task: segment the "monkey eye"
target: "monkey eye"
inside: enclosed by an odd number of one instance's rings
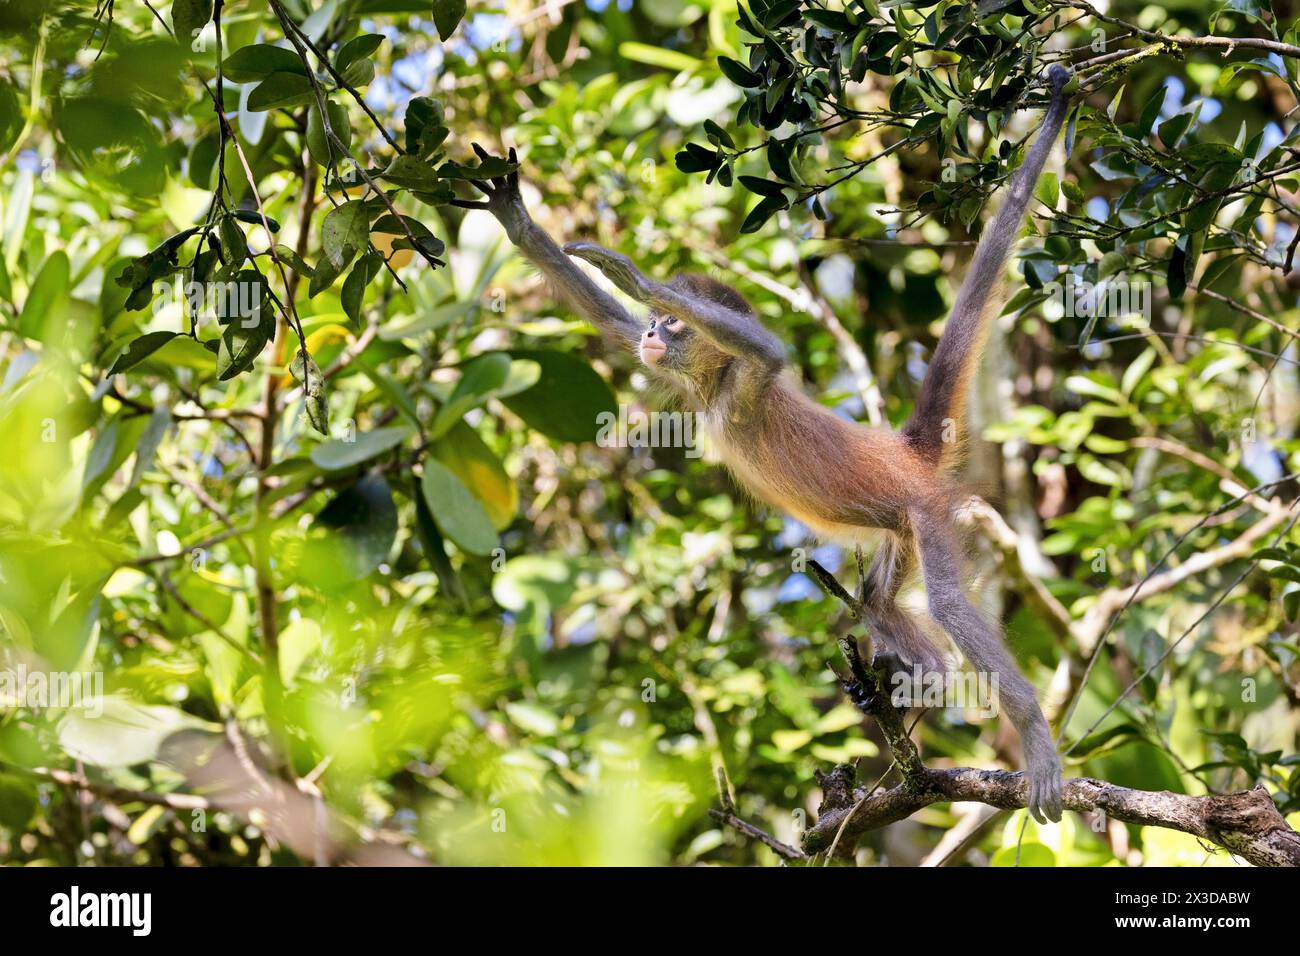
[[[685,327],[683,322],[680,318],[672,317],[665,320],[663,324],[666,329],[674,334],[679,332]]]

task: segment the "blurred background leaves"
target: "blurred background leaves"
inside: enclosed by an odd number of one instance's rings
[[[340,846],[393,845],[410,858],[457,864],[775,864],[772,850],[714,822],[715,766],[725,765],[741,816],[794,843],[819,802],[814,771],[852,762],[867,785],[889,769],[875,727],[844,702],[829,666],[848,624],[802,572],[809,556],[851,580],[853,558],[745,502],[717,466],[678,449],[597,446],[598,413],[642,405],[640,374],[549,293],[485,211],[464,208],[470,142],[520,150],[525,201],[557,240],[590,238],[627,252],[657,277],[690,268],[732,280],[789,345],[796,373],[828,407],[864,423],[904,421],[991,193],[1014,167],[1043,98],[1033,76],[1053,58],[1076,63],[1153,44],[1062,3],[875,5],[597,0],[479,4],[285,0],[277,6],[342,76],[310,58],[337,144],[329,141],[310,79],[271,4],[224,4],[220,54],[205,4],[112,4],[111,19],[90,3],[13,0],[0,7],[0,436],[0,622],[6,667],[101,674],[104,712],[0,699],[0,856],[9,862],[225,865],[312,862],[288,832],[216,804],[199,815],[143,797],[187,794],[194,779],[167,744],[241,740],[260,770],[327,808]],[[1236,540],[1260,515],[1233,496],[1296,470],[1294,130],[1297,59],[1269,53],[1164,48],[1131,62],[1095,66],[1015,269],[1021,274],[975,387],[969,483],[998,504],[1018,539],[1020,572],[978,534],[972,546],[978,596],[1045,697],[1076,680],[1091,648],[1024,594],[1029,574],[1079,623],[1104,590]],[[1300,811],[1296,544],[1291,531],[1125,611],[1081,694],[1068,770],[1135,787],[1200,793],[1266,784],[1285,813]],[[1181,834],[1071,817],[1025,833],[1021,865],[1204,864],[1207,851]],[[1172,9],[1116,0],[1098,10],[1152,32],[1296,40],[1291,5],[1188,3]],[[934,765],[1019,765],[1014,741],[996,723],[951,709],[929,714],[916,731]],[[1150,279],[1151,316],[1063,316],[1043,286],[1109,278]],[[971,808],[936,806],[863,841],[860,862],[919,863]],[[254,331],[193,314],[184,283],[215,281],[256,271],[269,324]],[[1011,866],[1022,819],[987,820],[960,860]],[[1265,567],[1196,623],[1253,556]],[[219,61],[227,136],[213,114]],[[1135,677],[1154,668],[1113,714],[1105,711]],[[385,187],[399,219],[355,170]],[[1292,501],[1290,480],[1260,490]]]

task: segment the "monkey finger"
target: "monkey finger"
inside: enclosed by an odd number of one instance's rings
[[[517,187],[519,182],[518,161],[516,150],[513,146],[508,149],[508,158],[509,162],[515,165],[515,169],[507,175],[506,179],[509,186]]]
[[[490,197],[495,196],[495,191],[487,180],[469,180],[470,184],[481,192]]]
[[[1039,781],[1026,772],[1026,776],[1028,780],[1026,799],[1026,807],[1030,816],[1039,824],[1043,824],[1047,822],[1040,807],[1041,794]]]
[[[629,258],[619,253],[614,252],[592,242],[580,241],[564,244],[563,251],[570,255],[589,262],[605,271],[609,268],[635,273],[636,269]]]

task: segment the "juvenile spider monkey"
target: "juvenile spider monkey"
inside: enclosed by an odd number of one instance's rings
[[[966,597],[952,517],[957,491],[944,472],[951,465],[952,425],[962,418],[967,389],[998,301],[1002,274],[1038,179],[1061,128],[1067,105],[1068,71],[1054,66],[1048,75],[1052,94],[1039,134],[1012,180],[1005,201],[983,234],[929,367],[911,417],[899,433],[849,423],[814,402],[779,374],[787,360],[783,343],[760,323],[748,302],[729,286],[697,274],[679,274],[664,284],[646,278],[627,257],[587,242],[570,243],[562,250],[529,217],[519,193],[517,173],[476,184],[510,239],[568,302],[610,339],[637,352],[648,374],[676,394],[686,407],[701,414],[723,461],[749,493],[796,518],[827,540],[855,544],[885,536],[874,557],[864,588],[872,636],[903,661],[931,669],[945,668],[944,656],[915,618],[896,605],[899,589],[920,560],[930,614],[978,671],[998,675],[998,698],[1020,735],[1028,772],[1027,806],[1036,819],[1059,820],[1062,810],[1062,771],[1053,740],[1032,686],[1019,672],[995,629]],[[620,290],[651,309],[646,326],[586,276],[571,256],[595,264]]]

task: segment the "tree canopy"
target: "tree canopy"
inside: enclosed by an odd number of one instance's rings
[[[1300,533],[1296,532],[1300,208],[1300,26],[1283,0],[890,2],[886,0],[249,0],[6,0],[0,12],[0,685],[0,858],[8,862],[223,865],[420,860],[452,864],[859,864],[1226,865],[1268,854],[1183,824],[1209,803],[1178,803],[1158,826],[1124,809],[1133,789],[1202,797],[1262,787],[1280,816],[1300,823]],[[519,258],[472,183],[518,170],[532,215],[560,242],[588,238],[626,253],[657,278],[693,270],[733,283],[788,346],[793,375],[828,408],[870,426],[904,422],[979,230],[1037,127],[1050,64],[1072,69],[1065,141],[1039,185],[972,399],[965,510],[975,587],[1061,731],[1068,776],[1101,779],[1087,810],[1041,828],[959,768],[1019,767],[1014,736],[970,706],[917,711],[904,728],[866,716],[841,684],[871,677],[839,640],[863,630],[820,571],[854,588],[856,557],[744,498],[716,463],[679,442],[609,440],[608,422],[657,408],[634,361],[616,354]],[[912,758],[955,774],[897,814]]]

